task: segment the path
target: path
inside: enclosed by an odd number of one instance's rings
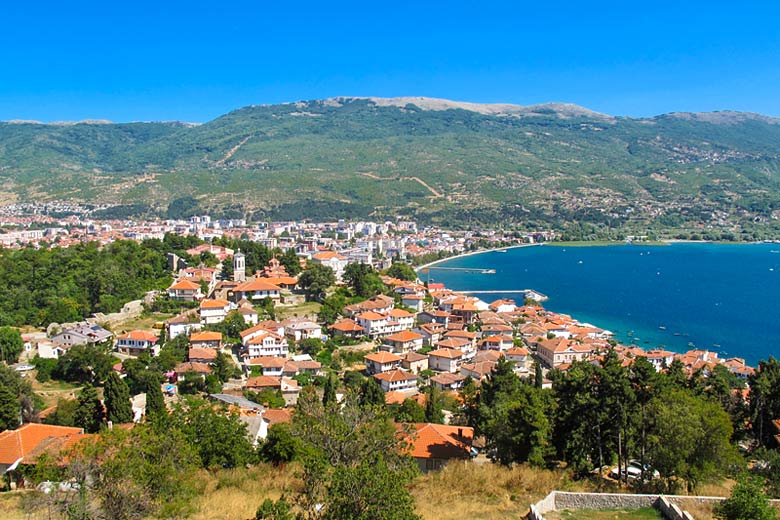
[[[431,193],[434,198],[442,198],[443,195],[420,178],[415,176],[411,177],[392,177],[386,178],[378,176],[376,174],[365,172],[367,173],[360,173],[360,175],[376,180],[383,181],[402,180],[410,180],[414,181],[418,183],[424,187]]]
[[[223,158],[215,163],[215,166],[221,166],[235,154],[239,148],[245,144],[252,136],[251,135],[246,137],[242,140],[235,146],[229,150]]]

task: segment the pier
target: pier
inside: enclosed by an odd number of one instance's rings
[[[496,274],[496,269],[478,268],[470,268],[448,267],[440,267],[432,266],[430,267],[426,267],[420,271],[426,273],[430,270],[445,270],[467,272],[473,272],[483,274]]]

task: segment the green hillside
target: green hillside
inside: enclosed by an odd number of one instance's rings
[[[719,230],[775,235],[780,207],[780,120],[745,113],[670,114],[647,119],[613,118],[571,105],[541,105],[534,107],[472,105],[419,98],[406,100],[340,99],[242,108],[200,126],[177,123],[75,124],[0,123],[0,202],[19,201],[68,200],[126,205],[134,212],[165,214],[173,201],[173,214],[200,211],[230,215],[246,214],[274,218],[322,218],[409,215],[422,221],[452,224],[514,222],[530,226],[572,227],[575,221],[601,229],[691,228],[713,225]]]

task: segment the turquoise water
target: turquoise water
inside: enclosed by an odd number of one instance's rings
[[[717,351],[722,355],[743,357],[752,365],[771,356],[780,357],[780,309],[777,304],[780,293],[780,244],[725,245],[721,244],[678,243],[664,246],[629,245],[573,247],[545,246],[509,249],[504,253],[492,252],[455,259],[439,264],[435,267],[464,267],[496,269],[495,275],[431,269],[429,274],[420,274],[421,278],[444,283],[449,288],[457,290],[510,290],[530,288],[549,296],[544,307],[612,331],[619,341],[647,348],[662,346],[672,351],[683,352],[693,347]],[[483,294],[478,296],[488,303],[501,297],[520,298],[511,294]]]

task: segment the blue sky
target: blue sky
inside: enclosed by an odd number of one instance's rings
[[[418,95],[467,101],[530,104],[552,101],[571,102],[614,115],[647,116],[673,111],[743,110],[780,116],[780,2],[651,2],[473,1],[313,2],[140,0],[119,2],[5,0],[0,15],[0,120],[15,119],[59,120],[106,119],[117,121],[154,120],[206,121],[240,106],[347,95],[384,97]]]

